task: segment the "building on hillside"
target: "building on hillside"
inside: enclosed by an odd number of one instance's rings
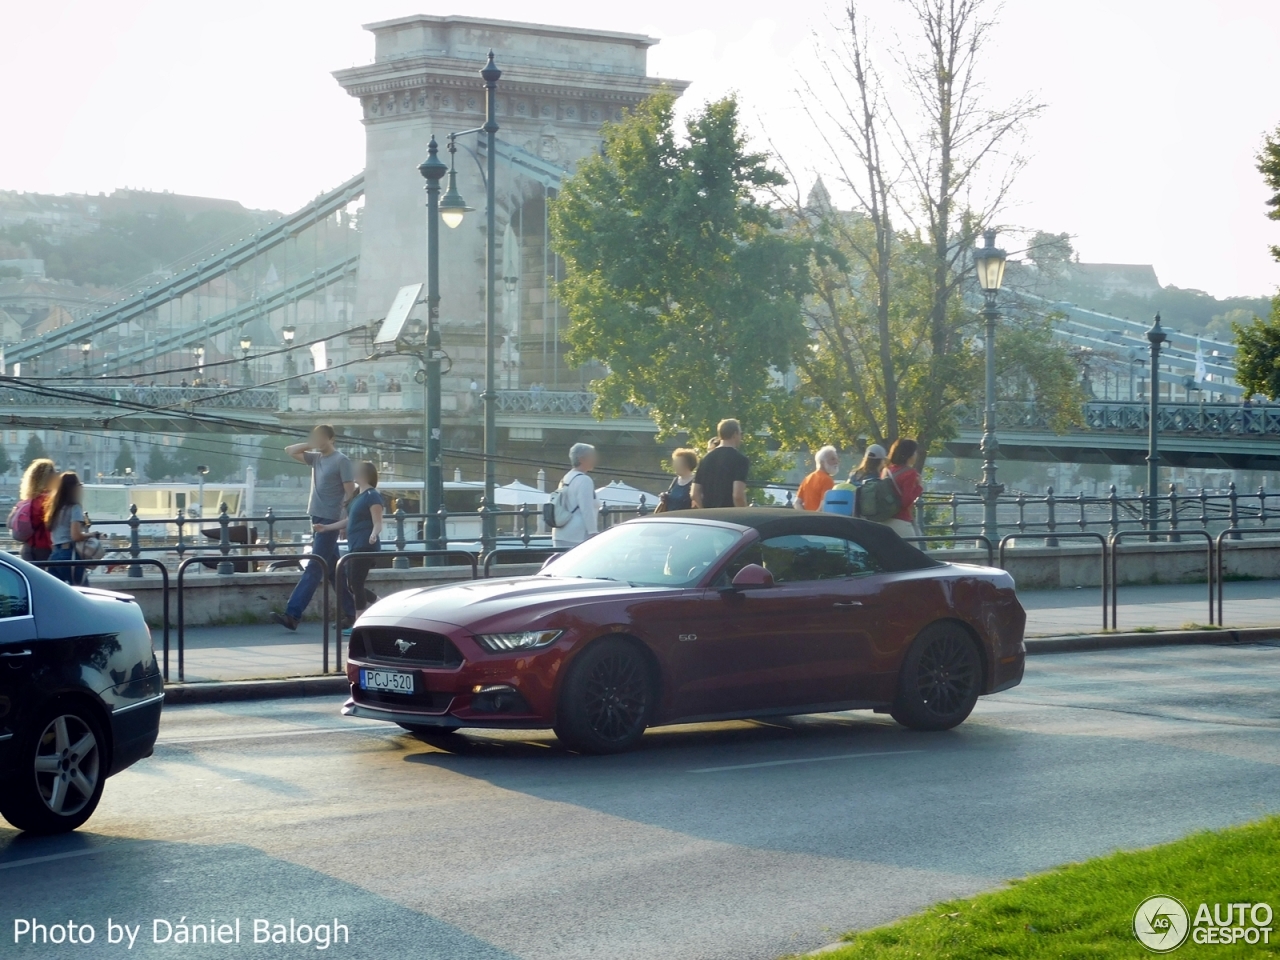
[[[1156,295],[1162,290],[1153,265],[1131,264],[1077,263],[1067,265],[1067,282],[1077,286],[1093,288],[1106,299],[1118,293],[1149,298]]]

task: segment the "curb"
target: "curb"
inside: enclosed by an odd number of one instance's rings
[[[1185,630],[1148,632],[1093,634],[1060,637],[1032,638],[1025,641],[1027,655],[1032,655],[1180,645],[1230,645],[1280,639],[1280,627],[1207,630]]]
[[[182,683],[167,683],[165,687],[165,705],[203,704],[316,696],[347,696],[351,684],[345,675],[329,675],[259,680]]]
[[[1063,653],[1168,646],[1203,645],[1231,645],[1280,639],[1280,627],[1221,630],[1203,630],[1101,634],[1026,639],[1027,656]],[[169,705],[205,704],[317,696],[346,696],[351,685],[345,675],[328,675],[259,680],[170,683],[165,685],[165,702]]]

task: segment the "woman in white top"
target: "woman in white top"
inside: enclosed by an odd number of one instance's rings
[[[566,549],[579,544],[598,531],[598,516],[594,485],[590,475],[597,463],[597,452],[591,444],[577,443],[570,448],[570,460],[572,468],[561,481],[561,488],[567,491],[567,501],[571,512],[569,522],[552,530],[552,545],[557,549]]]

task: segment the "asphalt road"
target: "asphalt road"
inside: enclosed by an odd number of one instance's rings
[[[760,960],[823,945],[844,930],[876,925],[942,898],[992,888],[1008,878],[1119,848],[1141,847],[1280,810],[1280,645],[1171,648],[1036,657],[1021,688],[983,701],[969,722],[948,734],[911,734],[878,715],[844,714],[653,731],[632,755],[596,759],[564,753],[550,734],[465,735],[442,750],[381,724],[342,719],[332,701],[284,701],[168,710],[156,756],[112,780],[96,818],[74,837],[28,839],[0,826],[0,939],[5,957],[315,957],[314,945],[252,945],[252,920],[343,923],[351,941],[320,955],[368,958]],[[153,919],[220,924],[240,917],[241,945],[182,947],[152,944]],[[95,948],[13,945],[14,919],[93,924]],[[108,920],[142,927],[133,950],[106,943]]]

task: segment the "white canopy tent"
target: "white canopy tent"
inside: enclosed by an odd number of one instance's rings
[[[643,496],[645,507],[651,510],[659,503],[657,495],[639,489],[620,481],[613,481],[607,485],[596,489],[596,497],[603,504],[613,507],[627,506],[638,507]]]

